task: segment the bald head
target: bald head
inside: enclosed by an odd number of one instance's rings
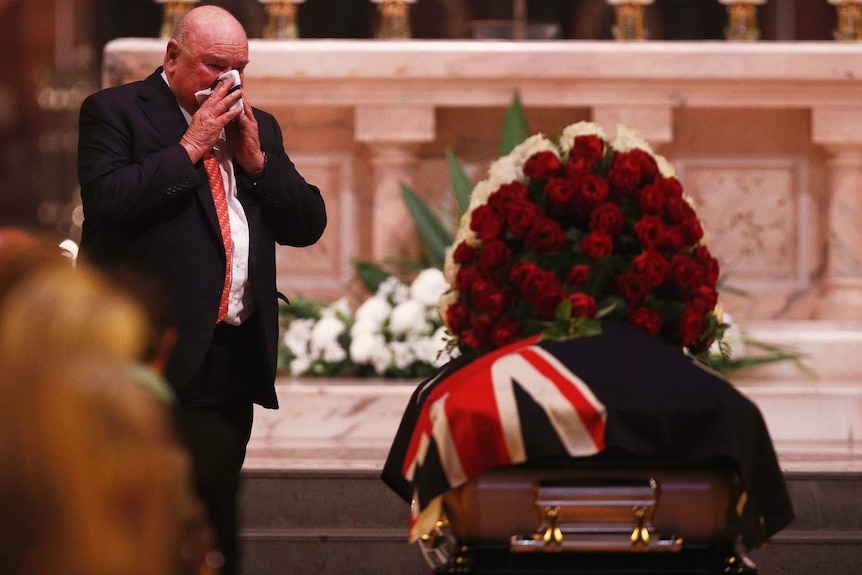
[[[198,91],[210,87],[219,75],[234,69],[242,74],[248,62],[248,41],[246,33],[239,21],[228,11],[217,6],[205,5],[193,9],[180,19],[167,45],[164,61],[164,70],[172,91],[180,105],[192,115],[197,109],[198,103],[194,95]]]
[[[238,35],[245,38],[246,34],[241,24],[231,13],[221,7],[210,5],[205,5],[194,8],[181,18],[175,27],[172,37],[182,45],[189,41],[193,41],[197,35],[202,34],[220,37],[224,35],[231,36]]]

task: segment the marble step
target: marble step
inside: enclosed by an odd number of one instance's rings
[[[376,470],[268,470],[245,471],[242,498],[242,517],[243,575],[359,575],[370,574],[427,575],[431,573],[417,546],[406,541],[408,506],[382,483]],[[862,475],[855,473],[827,472],[788,472],[786,478],[797,517],[789,527],[775,536],[769,549],[749,552],[761,575],[801,575],[820,571],[834,575],[855,575],[862,564]]]

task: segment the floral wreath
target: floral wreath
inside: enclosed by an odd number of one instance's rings
[[[717,312],[719,265],[704,243],[703,227],[668,161],[654,152],[640,134],[623,125],[618,126],[616,139],[611,143],[597,124],[581,122],[565,127],[556,143],[537,133],[491,165],[488,178],[473,187],[469,207],[461,219],[452,247],[447,253],[444,270],[449,289],[440,299],[440,314],[461,351],[488,351],[536,334],[555,338],[598,333],[602,319],[624,322],[694,355],[704,353],[725,328]]]

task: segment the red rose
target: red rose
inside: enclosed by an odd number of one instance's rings
[[[516,239],[520,239],[524,237],[534,224],[541,216],[541,210],[535,203],[528,201],[516,201],[509,204],[506,216],[506,221],[510,235]]]
[[[647,249],[633,259],[633,269],[641,274],[646,278],[648,283],[654,288],[662,284],[665,280],[667,276],[669,268],[669,263],[659,251],[652,249]]]
[[[465,344],[474,349],[482,349],[488,345],[490,338],[490,330],[491,320],[486,316],[473,314],[470,319],[470,326],[462,332],[461,339]]]
[[[652,284],[650,278],[645,274],[637,272],[633,270],[630,270],[621,274],[617,278],[617,287],[619,292],[630,307],[635,304],[640,304],[650,292],[652,288]]]
[[[511,204],[517,202],[529,201],[529,194],[527,186],[521,182],[511,182],[500,186],[488,199],[488,205],[501,217],[505,218],[505,215],[508,211]]]
[[[693,250],[692,255],[695,259],[702,264],[706,278],[706,282],[710,285],[715,286],[718,281],[720,274],[720,270],[718,260],[713,257],[706,246],[698,246]]]
[[[637,156],[629,152],[615,154],[609,171],[607,176],[608,182],[613,190],[617,193],[627,194],[633,192],[639,184],[642,176],[641,171],[641,164]]]
[[[570,294],[568,298],[572,306],[571,317],[581,317],[594,318],[598,312],[596,301],[593,297],[587,294],[578,292]]]
[[[553,271],[536,268],[537,269],[526,277],[521,288],[529,305],[539,319],[552,319],[555,314],[557,305],[561,302],[565,294]]]
[[[693,290],[705,282],[706,276],[703,265],[699,262],[687,256],[681,255],[674,255],[670,262],[669,278],[676,284],[684,289]]]
[[[581,264],[582,265],[576,265],[571,268],[567,274],[565,280],[568,285],[575,286],[581,286],[585,284],[589,275],[589,266]]]
[[[674,224],[680,223],[691,217],[696,217],[695,212],[688,202],[681,198],[668,198],[665,205],[665,217],[668,222]]]
[[[614,235],[618,234],[623,228],[625,224],[625,218],[621,209],[617,203],[605,203],[594,209],[590,214],[589,228],[593,231],[603,231],[609,234]]]
[[[479,270],[472,266],[462,266],[458,271],[456,275],[455,284],[457,291],[464,293],[468,292],[473,283],[481,276]]]
[[[458,264],[468,264],[472,262],[476,254],[476,250],[471,246],[465,242],[461,242],[456,248],[453,253],[453,261]]]
[[[481,270],[491,272],[504,267],[509,263],[512,253],[510,248],[501,239],[493,239],[483,243],[479,251],[478,266]]]
[[[662,188],[659,184],[651,184],[642,187],[637,190],[635,194],[635,200],[638,208],[643,214],[657,215],[661,215],[664,205],[665,194]]]
[[[718,293],[713,287],[706,285],[702,285],[694,288],[691,298],[688,299],[686,303],[689,308],[703,314],[710,312],[714,309],[718,301]]]
[[[663,234],[658,240],[657,247],[675,252],[681,252],[686,245],[685,238],[681,228],[678,226],[665,226],[663,229]]]
[[[517,261],[511,267],[509,273],[509,278],[516,287],[523,292],[529,277],[537,273],[542,270],[537,265],[531,262]]]
[[[496,282],[488,278],[480,277],[476,281],[471,287],[469,291],[471,299],[475,307],[492,318],[500,317],[504,313],[511,307],[512,297],[505,289]]]
[[[639,163],[641,175],[640,182],[651,183],[659,177],[659,172],[657,163],[654,157],[649,153],[641,149],[632,149],[629,153],[631,158]]]
[[[487,204],[475,208],[471,214],[470,227],[480,239],[487,240],[499,237],[503,234],[505,227],[504,223],[500,216]]]
[[[568,239],[560,226],[556,221],[549,218],[541,218],[536,221],[530,229],[526,236],[525,241],[526,246],[538,254],[545,254],[557,252],[567,245]]]
[[[647,215],[634,224],[634,232],[640,243],[644,249],[652,249],[660,246],[666,233],[666,227],[659,217]]]
[[[683,347],[689,347],[696,343],[703,330],[704,324],[704,318],[703,314],[691,309],[686,309],[680,316],[677,321],[677,331]]]
[[[700,221],[692,210],[691,217],[686,218],[681,222],[680,227],[685,242],[689,245],[697,244],[703,237],[704,233]]]
[[[448,307],[446,311],[446,323],[449,329],[452,333],[457,334],[461,332],[468,327],[470,314],[467,304],[459,300]]]
[[[546,183],[544,187],[544,191],[547,202],[547,209],[549,213],[564,216],[568,216],[573,215],[576,211],[575,196],[576,198],[576,189],[572,181],[564,178],[551,178]]]
[[[533,154],[525,163],[523,169],[525,175],[531,179],[542,180],[546,180],[560,172],[562,164],[558,156],[550,151],[543,151]]]
[[[580,242],[580,248],[585,255],[593,260],[613,254],[613,237],[605,231],[594,231],[585,235]]]
[[[505,346],[516,341],[519,337],[522,331],[522,326],[521,322],[513,318],[503,318],[493,325],[491,329],[490,336],[493,345],[498,348]]]
[[[595,135],[583,135],[575,137],[572,149],[568,160],[566,164],[566,172],[570,177],[577,174],[584,174],[592,170],[595,165],[604,155],[604,143],[602,139]]]
[[[575,199],[577,207],[581,211],[588,211],[592,209],[606,201],[609,192],[607,183],[599,174],[589,173],[579,179],[577,185]]]
[[[662,324],[660,312],[642,307],[631,312],[628,318],[629,324],[643,331],[652,336],[656,336],[660,333]]]
[[[683,189],[679,180],[674,177],[667,178],[660,178],[660,182],[666,198],[673,198],[682,200],[683,196]]]

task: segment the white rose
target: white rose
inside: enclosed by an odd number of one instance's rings
[[[634,149],[640,149],[652,154],[652,149],[645,139],[641,135],[641,134],[632,128],[620,123],[617,127],[616,137],[611,146],[618,152],[628,152]]]
[[[390,317],[389,324],[389,328],[392,333],[397,336],[403,336],[409,333],[422,333],[426,328],[425,311],[425,307],[421,302],[409,299],[394,308]]]
[[[403,370],[409,367],[416,361],[416,356],[412,345],[408,342],[393,341],[389,343],[392,355],[392,363],[396,369]]]
[[[339,314],[348,317],[352,314],[347,298],[342,297],[321,310],[321,317],[330,317]]]
[[[349,347],[349,352],[351,360],[355,363],[360,364],[370,364],[377,350],[387,347],[384,337],[379,334],[365,333],[353,338]]]
[[[410,285],[410,298],[418,301],[427,306],[432,306],[436,305],[442,295],[449,287],[442,271],[435,268],[429,268],[421,271]]]
[[[329,345],[337,341],[337,339],[345,330],[345,324],[340,320],[334,317],[322,317],[315,325],[311,332],[310,338],[312,350],[321,351]]]
[[[351,339],[364,336],[378,334],[382,332],[382,324],[372,320],[362,319],[364,320],[357,320],[352,326],[350,332]]]
[[[565,152],[569,152],[574,145],[575,137],[593,135],[598,137],[604,141],[608,141],[606,135],[603,129],[599,125],[592,122],[581,121],[565,127],[560,137],[560,148]]]
[[[489,170],[489,176],[488,183],[496,190],[501,185],[522,180],[524,176],[523,171],[523,162],[520,162],[518,158],[511,154],[500,158],[493,162]]]
[[[308,358],[304,357],[297,357],[290,362],[289,368],[292,375],[296,376],[300,376],[306,373],[310,366],[310,362]]]
[[[659,154],[653,153],[653,156],[657,163],[660,174],[666,178],[675,177],[676,173],[674,168],[672,164],[663,156]]]
[[[471,192],[470,198],[469,207],[465,216],[475,208],[486,203],[491,194],[495,192],[499,186],[487,179],[481,181],[476,184]],[[464,219],[462,215],[461,225],[463,225]]]
[[[393,307],[382,296],[372,296],[364,301],[359,307],[355,314],[356,323],[365,322],[375,323],[379,326],[383,324],[388,318]]]
[[[334,363],[341,362],[347,358],[347,353],[339,343],[335,342],[331,342],[322,349],[321,359],[327,362]]]

